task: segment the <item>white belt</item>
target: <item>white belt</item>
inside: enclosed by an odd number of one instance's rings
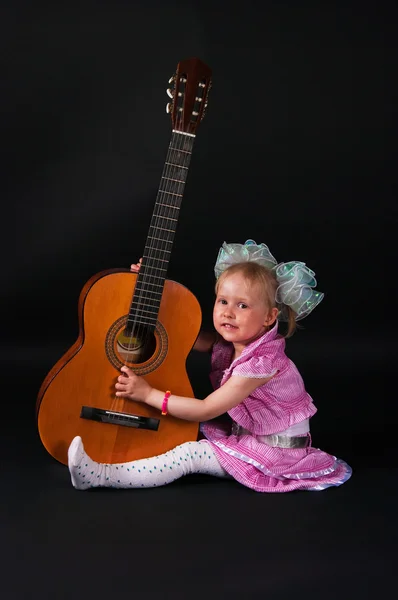
[[[282,433],[276,434],[254,436],[260,443],[264,443],[272,447],[291,448],[304,448],[310,445],[311,439],[308,431],[303,435],[293,436]],[[232,435],[238,436],[247,434],[252,436],[251,432],[234,422],[233,422],[231,430]]]
[[[310,445],[310,439],[311,439],[309,434],[301,436],[288,436],[276,434],[271,434],[273,435],[257,436],[256,435],[256,439],[260,442],[264,443],[272,447],[289,448],[304,448]]]

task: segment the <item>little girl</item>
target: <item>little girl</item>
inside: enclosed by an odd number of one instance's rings
[[[182,444],[162,455],[120,464],[103,464],[94,462],[85,452],[81,438],[76,436],[69,447],[68,462],[73,486],[80,490],[95,487],[137,488],[162,486],[190,473],[205,473],[220,477],[231,477],[251,489],[262,492],[286,492],[298,489],[322,490],[330,486],[339,486],[351,477],[351,468],[342,460],[311,446],[309,420],[317,411],[296,367],[285,353],[285,338],[277,332],[280,320],[287,323],[286,338],[294,333],[296,321],[305,317],[322,301],[323,294],[312,289],[316,286],[315,274],[301,262],[277,263],[265,244],[257,245],[252,239],[243,244],[222,244],[215,266],[216,281],[216,297],[213,314],[215,334],[201,333],[195,345],[198,350],[212,352],[212,369],[210,377],[215,390],[203,400],[182,397],[153,388],[126,366],[116,385],[116,395],[147,404],[181,419],[200,422],[203,439]],[[215,420],[226,412],[230,422]],[[139,270],[140,262],[132,269]]]

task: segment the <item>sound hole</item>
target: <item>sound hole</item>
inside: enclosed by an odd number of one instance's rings
[[[156,349],[156,338],[153,332],[149,330],[146,326],[132,327],[128,326],[118,334],[116,344],[118,353],[122,360],[131,364],[141,364],[148,361],[153,355]]]
[[[143,326],[130,328],[127,321],[127,314],[114,322],[108,331],[105,343],[105,349],[108,359],[115,368],[119,370],[124,365],[131,367],[137,375],[145,375],[156,369],[163,361],[167,353],[168,347],[168,339],[166,331],[160,321],[157,321],[154,333]]]

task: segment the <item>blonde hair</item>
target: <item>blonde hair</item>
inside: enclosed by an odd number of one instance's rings
[[[259,283],[264,291],[266,302],[269,308],[279,307],[276,302],[276,292],[279,285],[274,272],[266,267],[254,262],[243,262],[232,265],[222,272],[216,283],[215,288],[216,293],[218,293],[219,286],[227,277],[236,273],[241,273],[250,284]],[[292,336],[297,328],[296,321],[296,313],[288,306],[284,305],[283,309],[287,319],[287,330],[282,336],[288,338]]]

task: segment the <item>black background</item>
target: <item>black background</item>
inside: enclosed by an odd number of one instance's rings
[[[68,597],[75,589],[70,567],[79,570],[82,548],[92,570],[81,591],[107,592],[100,572],[104,563],[119,569],[111,548],[116,547],[127,579],[112,579],[112,590],[137,590],[139,597],[195,597],[200,591],[231,598],[269,593],[273,599],[322,589],[334,597],[339,589],[370,590],[384,578],[396,533],[397,425],[396,393],[391,392],[395,370],[396,243],[397,219],[396,201],[397,9],[395,3],[265,1],[261,2],[103,1],[40,3],[17,0],[1,7],[1,105],[2,291],[3,385],[6,408],[3,433],[5,473],[13,493],[6,512],[10,547],[10,571],[21,568],[17,550],[24,546],[28,579],[7,579],[8,598],[26,597],[23,585],[41,586],[42,597]],[[266,243],[279,261],[301,260],[314,270],[325,299],[288,343],[288,355],[296,362],[319,411],[311,425],[315,444],[347,460],[355,470],[347,485],[320,495],[292,494],[285,498],[257,495],[234,484],[196,477],[153,493],[97,492],[80,495],[71,488],[66,469],[46,454],[35,431],[34,409],[37,392],[47,372],[78,335],[77,304],[81,288],[92,275],[107,268],[127,267],[141,256],[171,133],[171,122],[165,111],[167,82],[181,59],[197,56],[213,69],[213,82],[206,117],[199,126],[168,276],[186,285],[202,303],[204,328],[211,327],[215,258],[222,242],[244,242],[248,237]],[[189,356],[188,368],[198,397],[208,392],[207,357]],[[42,577],[30,559],[38,543],[53,572]],[[149,589],[126,558],[126,552],[152,582]],[[129,521],[118,521],[121,509],[128,511]],[[162,560],[169,565],[167,577],[162,569]],[[192,562],[182,550],[191,547]],[[305,556],[314,563],[309,572]],[[238,549],[232,554],[219,546]]]

